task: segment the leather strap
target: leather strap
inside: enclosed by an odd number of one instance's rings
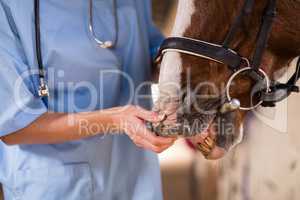
[[[191,38],[177,37],[170,37],[165,40],[162,44],[158,53],[158,55],[157,60],[161,60],[160,59],[165,52],[170,51],[174,51],[195,56],[201,57],[203,58],[212,60],[228,65],[230,69],[234,71],[238,69],[242,63],[243,59],[243,58],[234,51],[229,49],[224,48],[223,46],[210,43],[198,40],[190,39]]]
[[[230,43],[233,41],[234,37],[238,31],[238,30],[242,25],[243,20],[252,13],[254,5],[254,0],[247,0],[249,1],[245,1],[242,11],[239,15],[235,20],[230,29],[223,43],[223,47],[225,48],[229,48]]]
[[[252,59],[252,64],[250,65],[254,68],[252,69],[258,70],[260,67],[262,60],[263,54],[266,48],[269,36],[271,32],[273,21],[274,23],[274,19],[276,16],[276,0],[269,0],[267,6],[266,6],[262,21],[262,25],[261,25],[256,44],[256,48]]]
[[[299,56],[297,63],[296,71],[295,72],[292,77],[291,77],[287,83],[289,85],[296,85],[297,82],[300,78],[300,58]]]
[[[297,64],[295,73],[293,75],[288,81],[287,83],[283,84],[284,83],[274,82],[270,92],[264,94],[263,97],[264,102],[263,102],[262,106],[265,107],[275,107],[277,103],[287,98],[293,93],[298,93],[300,92],[299,88],[296,84],[297,82],[300,78],[300,56],[297,63]]]
[[[213,44],[204,41],[198,40],[182,37],[175,37],[167,38],[163,43],[158,53],[158,61],[164,53],[168,51],[176,51],[182,53],[196,56],[216,61],[227,65],[232,71],[236,71],[240,66],[244,59],[236,52],[229,48],[229,45],[232,40],[237,32],[238,28],[240,28],[245,17],[251,14],[253,9],[254,4],[255,0],[245,0],[245,3],[241,12],[241,13],[234,22],[229,31],[222,45]],[[251,67],[252,67],[256,70],[258,70],[260,66],[264,50],[265,50],[271,30],[274,19],[276,15],[276,4],[277,0],[269,0],[265,9],[257,40],[256,47],[251,63]]]

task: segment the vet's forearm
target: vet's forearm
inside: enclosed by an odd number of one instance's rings
[[[99,134],[106,133],[110,127],[113,123],[110,115],[103,112],[99,112],[95,112],[83,113],[76,114],[54,113],[46,113],[39,118],[27,127],[23,129],[4,137],[0,138],[4,142],[9,145],[32,144],[48,144],[61,143],[71,141],[78,140]]]

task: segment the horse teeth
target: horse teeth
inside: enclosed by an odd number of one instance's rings
[[[204,140],[205,142],[210,148],[211,149],[213,149],[216,145],[214,140],[209,137],[208,137]]]
[[[208,146],[212,146],[214,142],[209,138],[205,138],[204,142],[205,140],[205,142]]]
[[[207,155],[212,151],[210,149],[201,144],[198,144],[198,148],[203,154]]]

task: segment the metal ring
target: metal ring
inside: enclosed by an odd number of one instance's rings
[[[250,67],[251,66],[250,62],[248,58],[242,57],[242,61],[243,59],[247,65],[246,66],[246,67]]]
[[[254,69],[250,67],[245,67],[247,68],[243,68],[235,72],[230,78],[227,83],[226,88],[226,96],[228,101],[230,102],[232,99],[232,97],[230,95],[230,88],[234,79],[240,74],[243,72],[248,71],[250,71]],[[267,92],[270,91],[270,86],[271,82],[266,72],[261,69],[260,68],[258,72],[263,76],[263,77],[266,83],[267,91]],[[257,103],[257,104],[250,107],[242,107],[242,106],[238,109],[247,111],[252,110],[256,108],[262,104],[263,102],[263,100],[262,100]]]

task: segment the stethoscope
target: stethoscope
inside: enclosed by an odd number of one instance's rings
[[[41,47],[41,41],[40,20],[40,0],[34,0],[34,4],[35,24],[35,30],[36,46],[36,50],[39,78],[39,84],[38,93],[39,97],[49,97],[49,89],[47,83],[45,79],[45,69],[43,63]],[[116,0],[112,0],[113,4],[113,11],[115,28],[116,32],[115,36],[113,40],[103,41],[99,39],[96,35],[94,30],[93,17],[93,0],[89,0],[89,21],[88,26],[89,32],[92,38],[95,42],[98,47],[106,49],[110,49],[114,48],[117,42],[118,38],[118,24],[117,9]]]

